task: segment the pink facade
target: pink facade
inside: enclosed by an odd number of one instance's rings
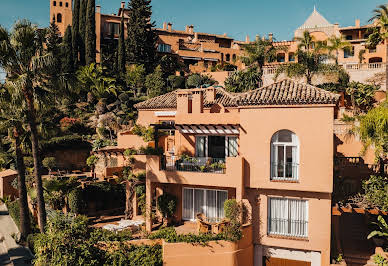
[[[331,195],[333,184],[333,132],[334,110],[338,96],[311,86],[286,79],[272,85],[244,94],[231,94],[220,88],[212,88],[175,91],[137,105],[139,112],[139,124],[146,125],[166,123],[169,132],[170,148],[161,144],[165,151],[163,157],[155,156],[147,156],[146,162],[147,206],[149,213],[156,194],[169,193],[176,195],[178,199],[178,210],[175,216],[175,220],[190,220],[196,210],[195,202],[192,208],[187,197],[193,195],[194,202],[199,201],[204,194],[203,210],[211,216],[209,204],[212,200],[211,195],[217,195],[217,198],[235,198],[249,207],[253,233],[255,265],[261,265],[263,256],[309,262],[313,265],[328,265],[330,256]],[[216,156],[223,167],[219,168],[209,167],[209,161],[214,162]],[[146,226],[149,231],[152,227],[152,220],[146,219]],[[195,160],[182,159],[182,155],[195,157]],[[223,207],[217,203],[216,209],[222,212]],[[283,211],[289,209],[290,216]]]

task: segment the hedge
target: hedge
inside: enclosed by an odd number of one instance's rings
[[[96,203],[96,210],[106,210],[118,208],[125,208],[126,194],[125,188],[125,184],[113,184],[104,182],[102,183],[97,183],[88,185],[83,189],[78,187],[70,192],[69,197],[69,206],[72,212],[75,213],[82,214],[87,213],[87,210],[91,203]]]

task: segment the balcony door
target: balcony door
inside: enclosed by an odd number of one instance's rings
[[[196,214],[199,213],[204,213],[207,218],[211,221],[218,221],[224,218],[224,203],[228,197],[228,192],[224,190],[184,188],[183,191],[183,207],[182,214],[184,220],[195,220]]]
[[[196,157],[208,157],[218,159],[225,159],[225,157],[234,157],[238,155],[238,145],[236,136],[222,136],[210,135],[208,136],[196,136],[196,146],[195,144],[196,150]]]

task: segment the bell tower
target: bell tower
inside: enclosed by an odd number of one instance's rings
[[[64,34],[68,25],[72,25],[72,0],[50,0],[50,23],[54,21],[57,26],[58,26],[59,30],[61,36],[64,36]]]

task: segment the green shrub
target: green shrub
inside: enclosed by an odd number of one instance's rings
[[[374,255],[373,258],[374,263],[375,263],[379,266],[388,266],[388,260],[383,257],[382,255],[378,254],[376,255]]]
[[[364,197],[370,206],[371,207],[375,207],[380,209],[384,211],[388,211],[388,178],[384,177],[375,176],[371,176],[368,180],[363,181],[363,185],[362,186],[365,192]]]
[[[84,211],[86,207],[86,203],[83,198],[82,188],[75,188],[69,193],[68,198],[68,202],[71,212],[76,213],[78,214],[83,212],[83,209]]]
[[[56,167],[56,158],[54,157],[47,157],[42,160],[42,165],[47,169],[51,171],[52,169]]]
[[[238,220],[241,212],[241,208],[236,199],[229,199],[224,202],[224,209],[225,217],[229,219],[230,220]]]
[[[94,155],[92,155],[88,157],[86,161],[86,164],[90,167],[94,167],[96,163],[97,163],[99,159],[98,156]]]
[[[113,249],[113,251],[107,252],[106,257],[106,265],[122,265],[137,266],[141,265],[148,266],[154,266],[163,265],[162,254],[162,249],[161,245],[154,245],[150,246],[146,245],[127,245],[123,243],[119,243],[118,247]]]
[[[150,234],[148,237],[150,239],[163,239],[167,242],[172,243],[187,242],[185,243],[199,244],[204,245],[210,241],[224,240],[231,241],[235,241],[239,239],[229,238],[229,236],[223,233],[217,234],[206,233],[206,234],[200,233],[202,234],[177,234],[177,233],[174,227],[167,227]]]
[[[173,216],[176,210],[177,200],[177,199],[175,196],[168,193],[165,193],[163,194],[157,198],[157,207],[159,211],[160,211],[164,218],[171,217]]]

